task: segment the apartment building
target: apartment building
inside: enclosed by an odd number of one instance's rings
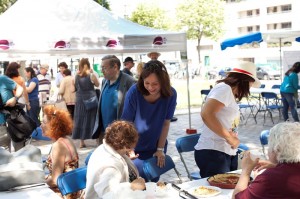
[[[288,60],[284,60],[283,52],[290,51],[299,51],[300,56],[300,43],[295,41],[296,36],[300,37],[300,23],[299,19],[300,7],[300,1],[296,0],[227,0],[225,11],[225,35],[220,41],[220,42],[228,38],[232,38],[248,34],[248,33],[260,31],[263,35],[263,42],[248,44],[227,49],[221,52],[217,52],[218,61],[222,57],[228,59],[248,60],[257,63],[267,63],[279,68]],[[214,49],[218,48],[216,45]]]

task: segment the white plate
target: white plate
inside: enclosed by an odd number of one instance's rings
[[[188,192],[198,198],[203,198],[215,196],[221,193],[222,190],[218,187],[212,186],[197,186],[192,188],[191,188],[187,190]],[[216,191],[216,192],[208,194],[202,195],[202,194],[200,195],[195,192],[195,190],[199,188],[200,187],[202,187],[212,189]]]

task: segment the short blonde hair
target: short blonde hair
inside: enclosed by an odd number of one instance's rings
[[[300,162],[300,123],[297,122],[293,123],[283,122],[285,123],[280,123],[276,125],[270,130],[269,143],[269,150],[270,152],[274,152],[276,154],[276,158],[279,163],[296,163]]]

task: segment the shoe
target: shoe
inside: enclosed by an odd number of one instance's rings
[[[179,119],[176,117],[172,117],[171,120],[171,122],[177,121]]]
[[[79,148],[86,148],[86,145],[84,144],[80,144]]]

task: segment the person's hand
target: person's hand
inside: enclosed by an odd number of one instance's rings
[[[163,151],[159,150],[157,150],[154,154],[153,156],[157,156],[157,166],[161,168],[165,166],[165,155]]]
[[[134,190],[145,190],[146,188],[145,184],[145,180],[142,178],[140,177],[131,182],[131,189]]]
[[[17,102],[15,97],[10,98],[6,103],[5,106],[8,107],[6,106],[10,107],[14,107],[16,103]]]
[[[250,151],[246,151],[243,153],[243,157],[241,167],[243,172],[245,172],[250,175],[255,166],[258,164],[259,160],[259,158],[257,158],[253,160],[251,157]]]
[[[277,165],[267,160],[260,160],[254,168],[254,170],[260,171],[267,168],[273,168]]]
[[[27,102],[26,107],[26,108],[28,112],[31,108],[30,104],[28,103]]]
[[[232,131],[229,131],[230,137],[226,139],[227,143],[231,145],[231,148],[235,149],[239,146],[240,142],[238,138],[236,133]]]
[[[127,155],[131,160],[133,160],[139,157],[139,154],[135,154],[134,150],[132,150],[128,152]]]

